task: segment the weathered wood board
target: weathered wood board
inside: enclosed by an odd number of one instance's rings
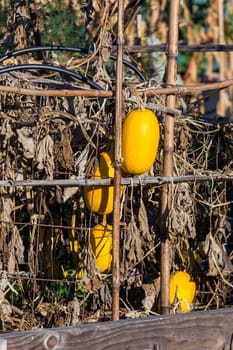
[[[83,324],[79,326],[19,332],[5,333],[0,335],[0,350],[33,350],[54,349],[59,350],[63,349],[78,350],[105,350],[109,349],[118,350],[211,350],[228,350],[233,349],[233,308],[226,309],[192,312],[188,314],[181,314],[170,316],[164,316],[105,322],[101,323]]]

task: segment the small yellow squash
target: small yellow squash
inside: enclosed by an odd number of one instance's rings
[[[184,271],[177,271],[170,275],[170,303],[172,304],[178,302],[179,302],[179,307],[183,313],[190,311],[190,308],[196,293],[196,284],[188,273]]]
[[[94,212],[101,214],[110,214],[113,210],[113,206],[114,186],[86,186],[84,189],[84,196],[85,204],[87,205],[88,209]],[[106,152],[102,152],[100,155],[100,162],[92,179],[109,178],[114,178],[114,158],[113,154]]]
[[[96,257],[96,263],[101,273],[107,273],[111,271],[112,255],[112,227],[111,225],[107,225],[97,224],[91,231],[91,245],[94,253]]]
[[[159,123],[157,118],[155,114],[150,110],[146,109],[142,110],[135,110],[129,113],[125,119],[123,123],[122,130],[122,152],[123,162],[122,167],[125,172],[129,174],[138,175],[142,174],[148,171],[151,167],[156,159],[160,137],[160,132]]]

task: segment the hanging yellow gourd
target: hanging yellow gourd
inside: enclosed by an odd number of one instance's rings
[[[196,284],[188,273],[184,271],[177,271],[170,275],[170,303],[172,304],[176,302],[176,301],[179,302],[179,308],[180,308],[182,312],[186,312],[190,311],[190,308],[196,293]]]
[[[112,227],[111,225],[107,225],[97,224],[91,231],[91,235],[90,240],[93,251],[96,258],[96,263],[101,273],[107,273],[111,271],[112,255]]]
[[[84,189],[84,197],[85,203],[89,210],[93,211],[94,212],[98,212],[98,209],[99,211],[101,205],[102,191],[103,186],[96,186],[92,185],[94,186],[86,186]],[[92,175],[92,179],[99,179],[101,178],[100,174],[100,170],[98,166],[93,177]]]
[[[146,109],[140,110],[135,110],[129,113],[123,123],[122,130],[122,152],[123,162],[122,167],[125,172],[130,174],[139,175],[144,173],[148,171],[151,167],[156,159],[160,137],[160,132],[159,123],[157,118],[155,114],[150,110]]]
[[[89,210],[101,214],[110,214],[113,210],[113,204],[114,186],[98,186],[86,186],[84,189],[84,197],[85,203]],[[102,152],[100,155],[100,162],[92,179],[109,178],[114,178],[114,158],[113,154],[106,152]]]

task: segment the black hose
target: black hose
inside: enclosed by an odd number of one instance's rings
[[[0,68],[0,74],[8,73],[13,71],[22,70],[34,70],[36,69],[49,70],[65,74],[72,77],[82,81],[82,82],[86,83],[94,89],[100,90],[104,90],[101,86],[95,83],[94,81],[78,72],[73,71],[65,68],[64,67],[60,67],[47,64],[23,64],[19,65],[9,66],[2,68]]]
[[[131,62],[123,58],[122,62],[123,62],[124,65],[129,67],[130,68],[139,76],[141,80],[145,81],[146,80],[145,77],[141,71]],[[110,58],[111,59],[116,61],[117,60],[117,56],[113,55],[111,55]]]
[[[44,46],[40,46],[30,47],[22,49],[15,51],[10,51],[6,54],[0,58],[0,63],[1,63],[7,59],[25,54],[32,52],[41,51],[70,51],[77,52],[85,54],[89,54],[89,50],[84,48],[75,47],[63,46],[58,45],[50,46],[46,46],[48,45]]]
[[[93,53],[93,51],[89,49],[85,48],[76,47],[70,46],[65,46],[55,45],[53,46],[38,46],[26,48],[20,50],[14,51],[9,52],[0,58],[0,63],[1,63],[7,59],[28,53],[32,52],[41,51],[65,51],[78,52],[84,54]],[[136,65],[135,65],[131,62],[125,59],[123,59],[123,64],[127,66],[131,69],[139,76],[141,80],[145,81],[145,78],[142,72],[138,69]],[[116,60],[117,56],[113,55],[109,55],[111,60]]]

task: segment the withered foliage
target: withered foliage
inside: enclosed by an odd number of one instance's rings
[[[111,274],[100,274],[90,243],[90,230],[95,224],[105,222],[112,225],[112,214],[106,217],[90,212],[85,205],[83,194],[84,187],[40,186],[0,187],[0,270],[1,274],[0,295],[1,326],[2,330],[22,330],[34,328],[73,325],[85,322],[111,319]],[[102,151],[113,151],[115,106],[114,99],[91,97],[41,97],[2,92],[0,96],[0,166],[1,180],[39,180],[72,179],[91,176]],[[217,182],[211,181],[203,183],[185,183],[173,184],[172,206],[167,223],[172,244],[171,271],[187,270],[197,282],[197,294],[193,306],[193,310],[221,307],[232,304],[232,201],[231,182]],[[160,288],[160,211],[161,187],[157,185],[136,186],[132,184],[124,188],[121,203],[121,317],[137,317],[156,314]],[[177,107],[182,115],[176,119],[175,130],[174,175],[180,176],[194,174],[232,174],[232,153],[231,118],[227,116],[232,114],[231,93],[230,88],[222,99],[208,91],[184,97],[177,95]],[[82,10],[96,43],[94,52],[80,58],[71,58],[66,64],[66,68],[86,73],[103,89],[114,89],[115,79],[115,64],[110,60],[116,28],[117,5],[115,1],[93,1],[82,1]],[[157,111],[161,129],[161,141],[157,159],[147,176],[160,176],[162,169],[163,131],[165,96],[147,96],[146,88],[161,86],[166,63],[165,56],[150,54],[144,61],[138,56],[140,70],[146,62],[151,69],[151,78],[143,82],[134,70],[124,67],[124,114],[143,105]],[[164,40],[167,34],[167,24],[162,17],[167,5],[167,1],[147,1],[148,9],[154,13],[147,21],[138,16],[141,1],[125,1],[125,13],[130,21],[126,24],[125,33],[129,44],[140,33],[141,43],[157,43]],[[0,85],[31,89],[81,89],[90,88],[87,83],[61,73],[38,70],[16,71],[0,75]],[[216,14],[213,1],[205,21],[210,24],[208,31],[202,31],[198,41],[191,22],[190,9],[182,2],[181,24],[187,27],[188,43],[203,43],[210,42],[219,25],[210,18]],[[194,53],[183,78],[185,82],[198,82],[197,63],[202,54]],[[21,44],[26,47],[28,33],[20,29],[14,32],[15,49],[18,38],[26,37]],[[17,56],[3,62],[4,66],[22,64]],[[233,71],[230,52],[224,79]],[[207,56],[208,68],[208,79],[212,79],[213,68],[210,64],[211,53]],[[27,18],[27,5],[18,8],[18,15]],[[56,56],[52,55],[43,62],[57,65]],[[23,55],[23,62],[38,62],[30,55]],[[136,92],[139,87],[146,90],[141,98]],[[143,30],[137,32],[136,19],[141,23]],[[219,118],[217,106],[220,101],[222,114]]]

